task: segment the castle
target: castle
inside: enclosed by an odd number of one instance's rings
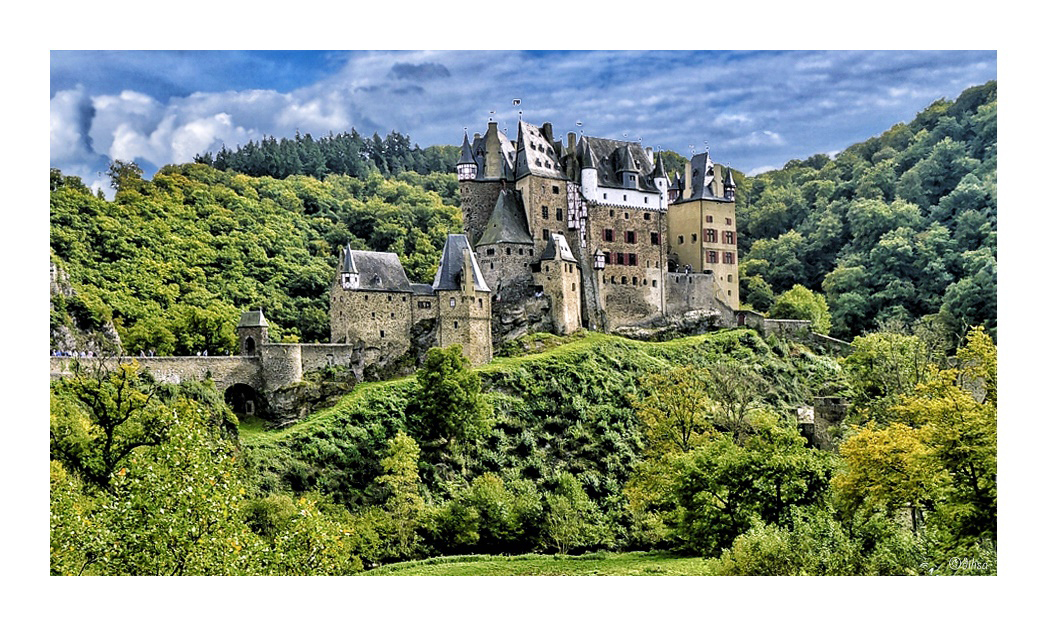
[[[724,325],[732,325],[739,306],[735,217],[735,184],[730,170],[712,161],[708,153],[693,155],[683,177],[670,180],[661,157],[637,143],[568,134],[566,144],[554,139],[551,123],[536,126],[520,120],[514,142],[491,120],[485,135],[464,136],[457,168],[465,233],[448,236],[433,284],[410,283],[396,254],[343,249],[330,298],[331,343],[354,345],[367,363],[399,358],[419,343],[443,346],[460,344],[473,364],[490,361],[494,343],[539,330],[567,335],[581,328],[610,331],[629,326],[653,326],[692,311],[708,311]]]

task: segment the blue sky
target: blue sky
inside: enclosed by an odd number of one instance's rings
[[[513,138],[519,109],[530,123],[552,122],[556,136],[581,128],[587,135],[635,140],[684,154],[709,147],[715,159],[749,173],[782,166],[787,161],[821,152],[832,154],[907,120],[938,98],[954,99],[963,89],[997,78],[997,56],[995,51],[504,51],[51,51],[50,56],[50,164],[102,188],[107,184],[98,174],[111,159],[136,160],[150,173],[159,165],[189,161],[196,153],[239,145],[266,135],[290,136],[298,131],[316,136],[356,129],[365,134],[398,130],[420,145],[460,144],[465,126],[470,133],[483,130],[491,113]]]

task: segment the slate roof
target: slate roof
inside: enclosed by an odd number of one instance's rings
[[[476,291],[491,292],[484,279],[478,263],[468,242],[467,236],[463,234],[450,234],[445,244],[437,272],[432,285],[433,290],[461,290],[461,280],[466,261],[471,263]]]
[[[483,233],[477,241],[476,246],[504,243],[512,243],[533,244],[533,238],[530,233],[527,224],[521,191],[505,189],[500,192],[488,223]]]
[[[427,284],[423,284],[411,283],[410,288],[414,295],[432,296],[434,293],[432,285]]]
[[[516,151],[512,143],[506,135],[500,130],[496,132],[503,157],[502,161],[503,167],[503,177],[509,180],[513,180],[513,168],[515,164]],[[472,148],[472,153],[474,160],[478,166],[477,179],[483,181],[484,177],[486,157],[485,151],[486,145],[486,135],[482,135],[473,139]]]
[[[268,324],[261,309],[254,311],[244,311],[236,328],[255,327],[268,327]]]
[[[574,256],[564,236],[558,233],[554,233],[550,235],[549,241],[539,260],[556,260],[558,251],[562,260],[577,263],[578,261]]]
[[[358,290],[371,291],[411,292],[410,283],[397,254],[385,252],[361,251],[352,250],[347,244],[343,264],[343,273],[359,273],[359,285]]]
[[[712,189],[712,183],[706,185],[705,182],[706,173],[713,167],[713,162],[708,152],[704,152],[693,156],[690,163],[692,174],[692,192],[690,197],[678,199],[678,203],[682,203],[699,200],[711,200],[723,202],[729,202],[726,198],[715,195]]]
[[[471,164],[476,164],[476,160],[474,156],[468,140],[468,136],[467,133],[463,139],[462,149],[461,147],[462,152],[461,156],[456,165]]]
[[[559,154],[556,148],[542,133],[540,127],[521,121],[518,126],[518,137],[516,147],[515,171],[517,178],[532,174],[544,177],[566,179],[566,172],[560,161]]]
[[[634,171],[639,173],[637,188],[644,191],[658,192],[658,188],[654,184],[651,175],[654,168],[645,151],[639,143],[591,137],[583,141],[582,158],[583,167],[591,167],[587,162],[594,158],[597,171],[597,182],[601,187],[624,188],[620,174],[623,171]],[[591,156],[585,153],[586,148],[592,151]]]

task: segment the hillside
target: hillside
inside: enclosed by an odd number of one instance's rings
[[[995,337],[996,323],[997,187],[996,82],[965,90],[955,101],[938,100],[908,123],[898,124],[879,136],[854,145],[832,158],[822,154],[789,162],[783,169],[753,176],[748,198],[737,203],[743,300],[758,310],[768,310],[774,297],[798,283],[826,296],[831,313],[833,334],[846,339],[891,323],[934,322],[955,343],[968,326],[982,325]]]
[[[431,189],[456,187],[454,175],[405,173],[404,179],[385,180],[375,173],[364,179],[332,174],[322,181],[298,175],[283,180],[219,171],[202,164],[163,167],[147,182],[132,165],[122,164],[115,177],[119,188],[112,203],[96,197],[77,179],[51,171],[51,253],[77,293],[75,304],[99,328],[113,323],[129,353],[153,349],[160,355],[187,355],[206,349],[213,355],[236,349],[233,328],[242,309],[263,307],[276,341],[329,341],[328,298],[340,249],[348,242],[359,248],[397,251],[411,280],[431,281],[446,234],[461,230],[460,211]],[[53,335],[61,321],[52,321]]]

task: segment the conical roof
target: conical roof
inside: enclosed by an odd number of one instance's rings
[[[461,281],[464,274],[465,264],[470,262],[475,284],[476,291],[491,292],[484,279],[478,263],[468,242],[468,238],[463,234],[451,234],[446,241],[436,275],[432,286],[434,291],[443,290],[458,290],[462,288]]]
[[[470,144],[467,133],[463,139],[460,158],[457,163],[457,165],[470,164],[476,165],[477,163]]]
[[[477,241],[476,246],[505,243],[533,244],[533,238],[529,232],[524,211],[522,195],[519,190],[503,189],[499,194],[490,218],[482,235]]]

